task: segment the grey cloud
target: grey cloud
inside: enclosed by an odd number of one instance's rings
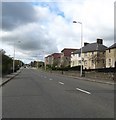
[[[25,24],[27,23],[36,21],[37,19],[36,13],[31,3],[27,2],[3,2],[2,5],[2,29],[5,30],[11,30],[18,26],[22,25],[20,24]]]
[[[14,33],[14,35],[11,35],[2,37],[2,41],[6,44],[8,44],[13,45],[13,41],[15,41],[15,47],[23,52],[24,50],[24,52],[28,51],[32,51],[34,54],[36,51],[40,52],[38,51],[44,50],[45,52],[45,53],[49,54],[53,52],[58,52],[57,43],[56,45],[56,40],[54,40],[50,35],[49,37],[49,33],[47,31],[43,31],[40,27],[40,29],[35,29],[34,31],[32,30],[31,32],[31,30],[27,32],[23,32],[23,30],[21,36],[20,33]],[[20,44],[19,42],[20,40]]]

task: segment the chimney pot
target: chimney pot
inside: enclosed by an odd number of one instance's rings
[[[98,37],[97,42],[99,44],[103,44],[103,39],[99,39]]]
[[[85,46],[90,43],[84,42],[84,46]]]

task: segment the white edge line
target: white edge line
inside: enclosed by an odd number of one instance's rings
[[[82,92],[86,93],[90,95],[91,93],[87,91],[83,90],[79,88],[75,88],[78,90]]]
[[[64,85],[64,83],[62,82],[60,82],[58,83]]]

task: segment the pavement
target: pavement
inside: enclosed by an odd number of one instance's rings
[[[2,79],[0,83],[0,87],[4,85],[11,80],[21,72],[21,69],[16,72],[3,76],[2,75]]]
[[[101,80],[92,78],[82,77],[78,77],[67,75],[63,75],[61,76],[66,76],[77,79],[88,81],[100,83],[107,84],[115,85],[116,83],[112,80],[113,81],[109,80]],[[0,87],[4,85],[11,80],[20,73],[23,68],[21,68],[21,69],[14,73],[6,75],[7,76],[2,77],[2,79],[0,83]],[[61,74],[54,73],[54,74],[58,75],[62,75]],[[50,72],[50,74],[51,74],[51,73]],[[53,74],[53,73],[52,73],[52,74]]]

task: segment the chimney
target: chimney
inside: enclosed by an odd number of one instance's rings
[[[103,44],[103,39],[99,39],[98,37],[97,42],[99,44]]]
[[[84,42],[84,46],[85,46],[90,43]]]

